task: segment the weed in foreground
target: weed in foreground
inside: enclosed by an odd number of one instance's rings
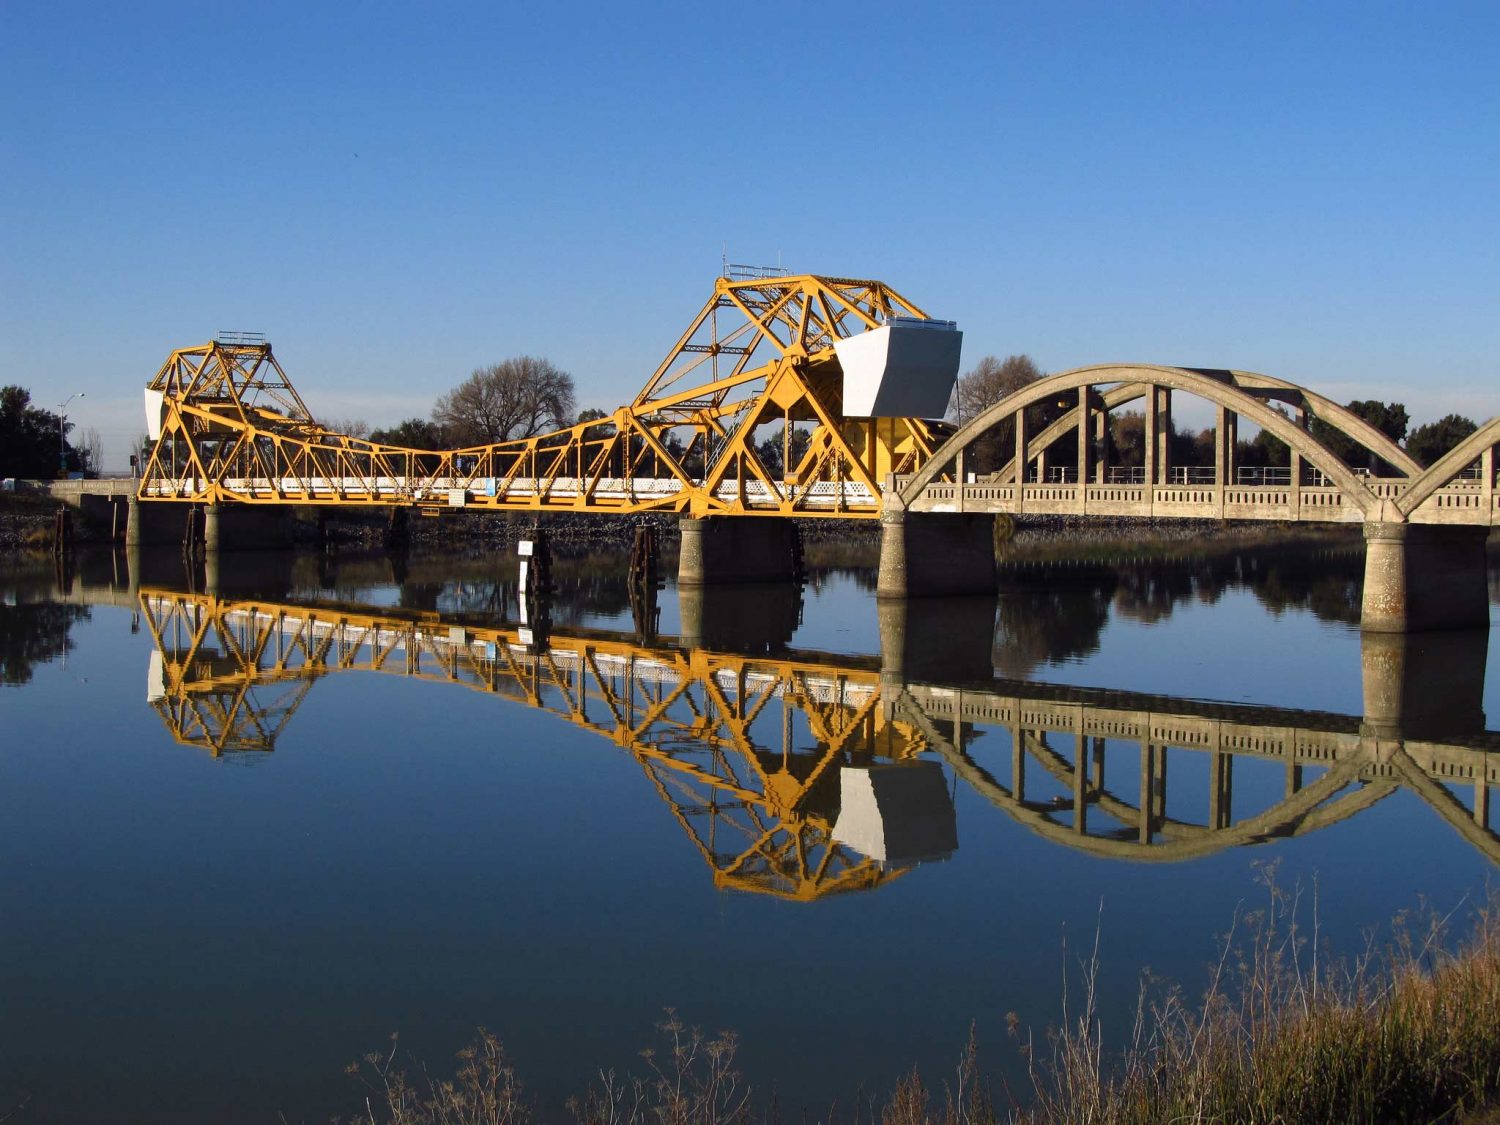
[[[1105,1055],[1095,1003],[1096,955],[1081,969],[1085,985],[1082,1011],[1049,1038],[1046,1059],[1030,1061],[1034,1100],[1011,1114],[1016,1122],[1115,1125],[1226,1122],[1272,1125],[1450,1120],[1493,1101],[1500,1092],[1500,918],[1493,903],[1480,911],[1470,937],[1455,949],[1445,942],[1450,917],[1425,912],[1420,926],[1399,915],[1382,947],[1369,935],[1359,955],[1331,961],[1320,947],[1315,902],[1311,933],[1302,924],[1302,890],[1280,887],[1273,864],[1260,872],[1266,904],[1236,918],[1201,1001],[1189,1004],[1179,989],[1144,983],[1127,1045],[1116,1057]]]
[[[1031,1088],[998,1110],[982,1076],[973,1028],[952,1079],[936,1098],[916,1071],[898,1081],[883,1104],[858,1096],[847,1113],[838,1105],[802,1119],[837,1125],[1151,1125],[1323,1125],[1330,1122],[1500,1121],[1500,899],[1481,908],[1468,938],[1456,945],[1448,942],[1450,915],[1397,916],[1383,942],[1370,933],[1357,956],[1332,960],[1321,947],[1314,887],[1310,928],[1304,925],[1302,888],[1284,889],[1272,864],[1261,869],[1262,906],[1236,915],[1201,999],[1193,1003],[1177,988],[1145,977],[1124,1047],[1106,1050],[1097,1007],[1099,942],[1077,968],[1082,994],[1076,1006],[1065,986],[1062,1025],[1037,1041],[1012,1013],[1006,1020],[1019,1045]],[[709,1038],[667,1012],[661,1050],[643,1052],[646,1073],[622,1077],[602,1071],[585,1094],[567,1103],[575,1125],[746,1125],[781,1122],[778,1106],[760,1110],[734,1060],[738,1041],[731,1033]],[[372,1055],[351,1068],[368,1087],[363,1122],[399,1125],[528,1125],[533,1114],[497,1039],[482,1030],[451,1080],[409,1079],[394,1063],[396,1052]]]

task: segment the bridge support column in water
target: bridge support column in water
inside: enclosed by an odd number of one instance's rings
[[[1366,551],[1361,628],[1373,632],[1411,632],[1488,627],[1487,548],[1488,528],[1384,523],[1367,523],[1364,527]]]
[[[921,514],[888,507],[881,515],[881,545],[877,590],[878,598],[993,594],[997,588],[993,514]]]
[[[795,578],[797,568],[795,530],[791,519],[779,517],[705,517],[681,519],[678,524],[681,536],[678,586],[693,586],[790,581]]]
[[[204,509],[204,548],[210,554],[224,550],[241,550],[283,547],[288,543],[287,516],[284,510],[272,507],[263,509],[239,505],[209,504]]]
[[[1364,707],[1361,733],[1380,742],[1476,735],[1486,729],[1483,699],[1489,637],[1487,628],[1428,632],[1419,635],[1366,631],[1361,637],[1361,665]]]
[[[131,495],[127,502],[127,513],[125,539],[126,546],[179,546],[183,541],[192,504],[180,502],[143,502]]]

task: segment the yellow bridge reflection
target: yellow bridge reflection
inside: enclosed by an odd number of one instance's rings
[[[834,668],[819,662],[774,661],[635,643],[606,635],[554,637],[540,649],[524,643],[522,630],[462,626],[421,614],[408,617],[143,590],[140,605],[155,643],[148,696],[177,741],[220,753],[271,750],[314,681],[332,672],[371,671],[458,684],[545,709],[608,738],[633,755],[713,872],[717,886],[804,900],[877,886],[922,859],[944,856],[955,848],[952,808],[938,765],[915,760],[924,747],[904,725],[888,723],[880,715],[878,673],[871,667]],[[915,816],[908,823],[926,838],[885,839],[878,802],[893,788],[937,817]]]
[[[744,655],[588,630],[538,639],[520,629],[464,623],[434,614],[276,603],[141,587],[139,609],[155,641],[147,696],[176,740],[218,754],[271,751],[314,681],[336,672],[365,671],[457,684],[551,712],[631,753],[720,886],[804,901],[878,886],[958,847],[953,787],[958,781],[1049,841],[1101,856],[1148,861],[1183,861],[1225,848],[1297,836],[1343,821],[1404,788],[1419,797],[1470,844],[1500,863],[1500,839],[1489,827],[1489,789],[1500,781],[1500,734],[1486,731],[1479,709],[1445,706],[1443,731],[1417,730],[1402,713],[1407,637],[1365,638],[1365,714],[1356,717],[1013,681],[953,685],[907,676],[906,661],[800,652],[778,656]]]

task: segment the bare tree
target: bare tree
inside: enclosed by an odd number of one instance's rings
[[[955,388],[951,410],[957,422],[962,424],[970,420],[998,401],[1042,377],[1043,373],[1028,354],[1010,355],[1001,361],[992,355],[982,357],[971,370],[959,379]]]
[[[75,444],[79,457],[80,467],[83,471],[97,473],[102,471],[104,448],[102,436],[96,428],[90,427],[82,431]]]
[[[432,418],[462,445],[474,445],[527,437],[572,423],[575,407],[573,378],[542,357],[519,356],[476,371],[451,392],[437,399]]]
[[[950,416],[961,425],[970,421],[1004,398],[1041,378],[1043,374],[1029,355],[1010,355],[1002,361],[991,355],[983,357],[956,384],[949,411]],[[1007,418],[990,429],[973,443],[968,460],[970,470],[982,474],[995,471],[1009,460],[1014,444],[1014,424]],[[1049,404],[1040,404],[1027,409],[1028,423],[1033,425],[1049,412]]]
[[[334,418],[324,420],[320,423],[324,428],[335,433],[362,439],[369,438],[371,431],[370,425],[363,419],[357,418]]]

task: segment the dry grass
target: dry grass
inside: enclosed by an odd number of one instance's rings
[[[1084,995],[1081,1010],[1048,1039],[1044,1060],[1026,1044],[1035,1094],[1032,1103],[1012,1115],[1019,1122],[1113,1125],[1226,1122],[1273,1125],[1457,1120],[1460,1113],[1478,1110],[1500,1094],[1500,918],[1493,904],[1480,911],[1472,934],[1456,949],[1445,943],[1447,918],[1425,913],[1419,926],[1399,916],[1383,944],[1371,938],[1358,958],[1330,961],[1320,948],[1314,903],[1311,932],[1302,926],[1302,894],[1279,887],[1272,867],[1264,873],[1265,905],[1237,919],[1202,1000],[1190,1004],[1178,989],[1144,986],[1128,1047],[1112,1059],[1103,1049],[1094,1001],[1096,957],[1083,966]]]
[[[1425,913],[1418,922],[1399,916],[1380,942],[1372,934],[1358,957],[1331,961],[1320,947],[1315,904],[1277,885],[1274,866],[1263,871],[1264,904],[1236,918],[1202,999],[1192,1003],[1176,988],[1145,980],[1127,1045],[1111,1052],[1103,1044],[1097,1007],[1097,946],[1074,974],[1082,996],[1073,1008],[1065,995],[1063,1025],[1036,1041],[1010,1016],[1032,1088],[997,1108],[982,1077],[973,1031],[952,1078],[935,1095],[916,1071],[898,1081],[883,1103],[857,1096],[850,1106],[800,1118],[853,1125],[1140,1125],[1230,1123],[1249,1125],[1321,1125],[1325,1123],[1500,1122],[1500,911],[1494,901],[1479,912],[1469,937],[1456,946],[1447,942],[1447,918]],[[706,1037],[668,1013],[661,1053],[645,1052],[646,1074],[622,1078],[603,1072],[585,1095],[567,1104],[576,1125],[741,1125],[782,1120],[777,1106],[760,1107],[736,1065],[734,1036]],[[463,1055],[455,1079],[414,1085],[392,1065],[395,1053],[371,1056],[355,1068],[370,1088],[363,1122],[402,1125],[527,1125],[533,1114],[497,1040],[484,1032]]]

